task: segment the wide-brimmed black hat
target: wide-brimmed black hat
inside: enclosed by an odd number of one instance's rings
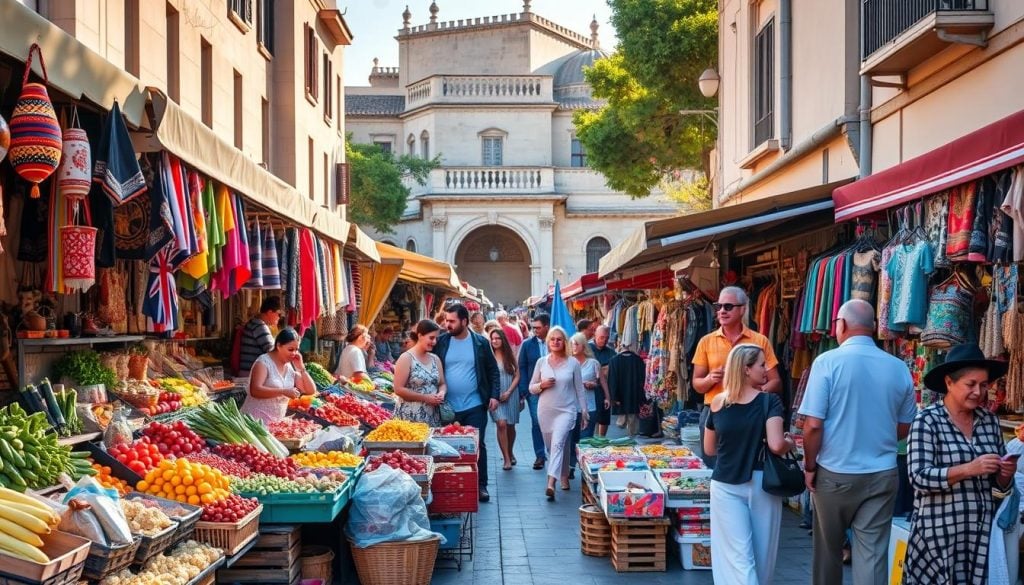
[[[967,343],[954,346],[949,350],[943,363],[932,368],[924,377],[924,384],[928,389],[944,394],[947,390],[944,379],[946,375],[964,368],[978,368],[987,370],[990,381],[996,380],[1005,375],[1008,369],[1008,362],[986,359],[978,344]]]

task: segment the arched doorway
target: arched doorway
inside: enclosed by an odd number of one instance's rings
[[[459,245],[455,256],[458,275],[476,288],[482,288],[489,299],[495,303],[500,303],[507,307],[516,306],[531,295],[530,252],[525,242],[513,231],[503,226],[490,225],[472,230]]]

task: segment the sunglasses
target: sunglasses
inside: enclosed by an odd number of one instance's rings
[[[712,306],[716,312],[724,310],[728,312],[732,311],[736,308],[743,306],[743,305],[728,303],[714,303]]]

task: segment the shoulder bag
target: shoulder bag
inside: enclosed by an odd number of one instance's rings
[[[762,488],[765,492],[778,497],[791,497],[801,494],[805,489],[805,481],[804,474],[797,459],[791,452],[782,457],[772,453],[768,447],[766,425],[768,418],[770,396],[765,394],[762,401],[765,421],[762,444],[763,464]]]

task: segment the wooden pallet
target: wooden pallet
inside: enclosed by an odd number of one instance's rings
[[[612,518],[608,520],[611,530],[611,558],[614,569],[618,572],[642,572],[665,571],[667,554],[666,533],[670,522],[668,518],[638,520]]]
[[[590,504],[597,505],[597,500],[590,486],[589,482],[584,479],[581,483],[581,492],[582,500],[583,504]]]
[[[603,512],[596,505],[584,505],[579,508],[580,518],[581,552],[586,556],[607,557],[611,552],[611,528]]]
[[[217,583],[221,585],[232,584],[262,583],[278,585],[293,585],[301,579],[301,527],[288,525],[269,525],[260,527],[260,535],[252,550],[236,561],[231,569],[224,569],[217,571]]]

